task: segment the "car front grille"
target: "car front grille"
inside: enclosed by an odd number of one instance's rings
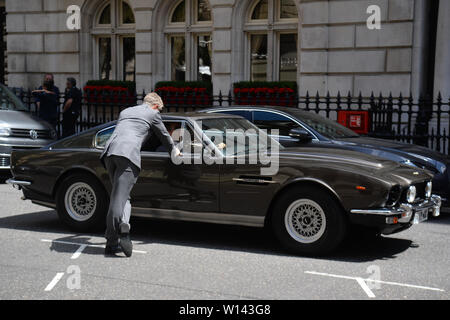
[[[11,157],[7,156],[0,155],[0,168],[3,167],[10,167],[10,158]]]
[[[423,199],[421,200],[425,199],[425,190],[427,182],[421,182],[423,183],[414,184],[414,185],[416,188],[416,198]]]
[[[14,137],[23,138],[27,138],[31,139],[30,131],[33,131],[30,129],[11,129],[11,136]],[[51,139],[51,131],[49,130],[34,130],[37,134],[37,139]]]

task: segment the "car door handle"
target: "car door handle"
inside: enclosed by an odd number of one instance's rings
[[[274,181],[266,179],[254,177],[240,177],[238,178],[233,178],[232,180],[239,184],[251,184],[264,185],[277,183],[277,181]]]

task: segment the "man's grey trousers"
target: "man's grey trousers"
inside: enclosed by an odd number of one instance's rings
[[[139,173],[138,167],[125,157],[112,155],[105,158],[105,163],[112,185],[112,189],[110,197],[110,202],[107,217],[107,227],[105,235],[108,243],[117,243],[119,237],[119,233],[128,233],[130,229],[129,221],[131,212],[130,193],[137,180]]]

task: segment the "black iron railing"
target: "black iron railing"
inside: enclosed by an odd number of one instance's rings
[[[278,95],[275,100],[272,95],[256,94],[251,100],[254,104],[263,105],[270,105],[277,101],[285,102],[307,111],[315,112],[336,121],[340,111],[367,111],[370,119],[368,132],[369,136],[395,140],[422,145],[449,155],[450,143],[449,116],[450,112],[450,99],[444,99],[440,94],[434,99],[427,97],[412,98],[411,95],[404,97],[400,94],[398,97],[378,95],[373,94],[369,97],[353,96],[349,93],[345,95],[329,96],[312,95],[308,93],[303,96],[296,96],[292,104],[292,96]],[[120,93],[100,91],[102,92],[87,92],[83,93],[82,109],[76,126],[79,132],[116,119],[122,109],[141,103],[147,92],[124,95]],[[169,96],[162,96],[165,102],[165,112],[182,112],[193,111],[200,108],[219,106],[231,106],[244,101],[238,94],[234,96],[231,91],[224,95],[220,93],[216,96],[196,98],[195,96],[175,93]],[[29,109],[31,113],[37,114],[36,105],[30,91],[17,88],[11,88]],[[57,126],[57,133],[61,133],[61,121],[59,120]],[[63,94],[59,101],[63,103]],[[61,119],[61,115],[57,118]]]

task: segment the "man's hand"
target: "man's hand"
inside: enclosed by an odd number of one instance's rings
[[[176,147],[174,147],[175,156],[182,156],[182,154],[180,150]]]
[[[217,148],[221,150],[226,148],[226,144],[221,142],[221,144],[220,142],[217,146]]]

